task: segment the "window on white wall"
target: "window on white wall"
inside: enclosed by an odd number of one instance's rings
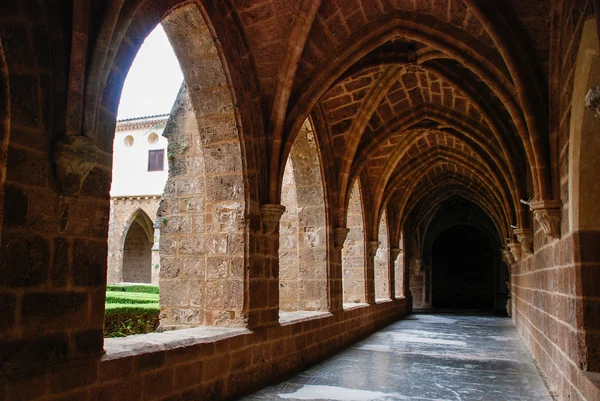
[[[159,150],[149,150],[148,165],[148,171],[164,171],[164,149]]]

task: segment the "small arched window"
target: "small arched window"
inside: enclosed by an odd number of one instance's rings
[[[124,142],[125,147],[132,147],[134,143],[134,139],[133,136],[129,135],[125,137]]]

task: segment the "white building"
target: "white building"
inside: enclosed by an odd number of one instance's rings
[[[167,139],[161,136],[170,115],[166,114],[122,120],[118,121],[114,139],[110,221],[108,245],[108,283],[132,282],[157,284],[160,267],[160,259],[158,253],[159,224],[156,220],[156,215],[168,175]]]

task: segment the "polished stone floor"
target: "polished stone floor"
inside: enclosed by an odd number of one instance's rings
[[[552,401],[551,397],[509,318],[459,315],[440,315],[416,314],[396,323],[373,335],[349,349],[281,383],[271,386],[243,399],[244,401],[267,400],[346,400],[367,401],[371,400],[502,401]]]

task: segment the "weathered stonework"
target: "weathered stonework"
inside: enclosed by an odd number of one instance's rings
[[[510,274],[510,307],[514,324],[558,400],[589,401],[600,399],[599,315],[600,223],[598,92],[600,64],[597,2],[590,0],[529,0],[502,2],[463,0],[425,1],[199,1],[69,2],[14,0],[0,4],[0,202],[2,206],[0,254],[0,400],[81,401],[123,400],[231,399],[329,356],[415,308],[435,306],[435,238],[456,224],[474,227],[490,238],[494,273],[505,269],[499,251],[507,237],[514,257]],[[151,28],[162,22],[186,79],[167,128],[171,172],[158,213],[161,224],[161,326],[186,330],[122,339],[103,340],[113,138],[120,93],[133,58]],[[304,264],[319,273],[318,287],[294,299],[297,308],[315,307],[315,314],[296,321],[280,311],[281,240],[293,242],[298,240],[298,273]],[[282,239],[280,224],[263,227],[260,204],[283,205],[286,159],[312,173],[295,175],[297,233]],[[382,239],[377,230],[383,210],[387,213],[388,248],[406,249],[392,277],[390,252],[377,252],[388,262],[389,280],[401,278],[403,298],[375,303],[384,266],[373,262],[365,239]],[[293,146],[311,124],[313,149],[294,160]],[[555,204],[539,204],[533,220],[519,199],[561,200]],[[456,197],[478,209],[445,207]],[[532,228],[512,233],[511,225]],[[455,219],[435,219],[438,213]],[[334,228],[347,226],[347,235]]]
[[[560,238],[561,230],[561,220],[562,214],[561,205],[562,207],[561,201],[534,201],[530,203],[530,207],[545,233],[550,239],[556,239]]]
[[[533,253],[533,229],[514,229],[514,233],[517,239],[521,246],[521,257],[525,257]],[[515,259],[517,256],[515,254]]]
[[[54,161],[62,192],[67,195],[78,195],[85,179],[96,164],[96,154],[97,150],[95,146],[94,141],[84,136],[65,136],[55,143]]]

